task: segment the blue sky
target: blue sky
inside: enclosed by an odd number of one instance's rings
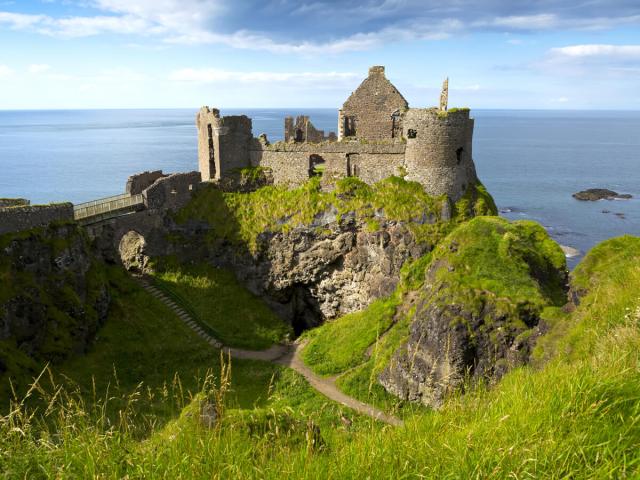
[[[409,0],[328,1],[317,0],[0,0],[0,109],[197,107],[204,104],[221,107],[339,107],[366,74],[369,65],[386,65],[387,75],[413,106],[435,106],[443,78],[450,76],[450,105],[477,108],[598,109],[640,109],[640,1],[595,1]]]

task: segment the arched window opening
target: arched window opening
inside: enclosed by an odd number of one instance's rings
[[[349,137],[357,136],[356,135],[356,118],[353,116],[346,116],[344,119],[344,136]]]
[[[309,177],[322,176],[325,168],[325,160],[319,155],[315,154],[311,154],[309,158]]]

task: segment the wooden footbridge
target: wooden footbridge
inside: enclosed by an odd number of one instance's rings
[[[80,223],[86,225],[117,217],[145,209],[144,198],[142,194],[132,195],[125,193],[119,195],[108,197],[74,205],[74,219]]]

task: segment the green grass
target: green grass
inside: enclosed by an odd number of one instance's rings
[[[315,372],[322,375],[328,375],[340,373],[361,363],[368,348],[391,327],[398,302],[395,298],[374,301],[366,310],[346,315],[335,321],[326,322],[322,327],[311,330],[304,336],[309,342],[303,351],[303,359],[306,364],[312,367]]]
[[[220,428],[209,430],[198,426],[195,403],[187,406],[179,418],[159,428],[143,442],[128,433],[127,422],[106,426],[71,402],[55,403],[50,414],[50,426],[46,429],[16,412],[13,417],[0,420],[0,470],[7,478],[235,478],[239,479],[396,478],[639,478],[640,472],[640,240],[630,237],[604,244],[576,270],[576,280],[583,283],[585,292],[579,306],[560,323],[567,333],[559,334],[547,361],[538,368],[524,367],[513,370],[491,388],[478,386],[463,396],[452,396],[439,411],[420,412],[407,419],[404,427],[394,428],[356,422],[355,428],[347,429],[338,421],[339,407],[327,405],[294,374],[281,371],[274,379],[270,402],[252,411],[229,410]],[[313,443],[318,426],[323,442]]]
[[[479,217],[461,225],[443,242],[432,253],[433,258],[442,262],[442,267],[437,270],[436,279],[445,280],[456,291],[490,291],[497,297],[509,298],[509,303],[540,310],[548,304],[561,305],[565,303],[564,278],[555,274],[566,269],[566,259],[559,245],[549,237],[543,227],[533,221],[522,221],[510,222],[498,217]]]
[[[291,332],[291,328],[272,312],[262,301],[240,285],[231,272],[204,264],[190,265],[181,265],[171,258],[164,258],[156,262],[156,272],[154,276],[158,286],[175,294],[181,304],[195,314],[197,320],[209,327],[212,334],[226,345],[257,350],[268,348],[273,344],[284,340]]]
[[[444,197],[430,197],[420,183],[407,181],[399,177],[390,177],[371,186],[352,176],[338,180],[334,192],[321,191],[319,177],[314,177],[305,184],[295,189],[285,187],[268,186],[249,193],[224,193],[212,185],[199,191],[187,206],[177,213],[176,219],[180,224],[194,219],[208,222],[211,228],[208,238],[210,242],[227,241],[255,253],[258,249],[259,237],[264,232],[285,232],[294,228],[310,224],[315,216],[334,206],[340,216],[353,211],[358,218],[376,228],[376,212],[383,212],[387,219],[406,223],[419,242],[434,246],[447,232],[454,223],[465,220],[470,211],[480,215],[497,213],[492,199],[481,184],[471,186],[459,211],[453,222],[441,221],[443,203],[449,201]]]
[[[559,307],[565,303],[564,282],[565,258],[560,248],[538,224],[523,221],[511,223],[498,217],[478,217],[457,227],[428,255],[404,267],[400,284],[391,298],[377,301],[362,311],[328,322],[304,335],[310,340],[303,352],[304,362],[317,373],[323,375],[340,375],[336,383],[345,393],[388,410],[395,411],[403,405],[386,393],[376,379],[388,364],[393,354],[406,340],[415,309],[415,302],[426,300],[464,306],[465,310],[481,315],[481,309],[491,305],[518,330],[531,333],[522,319],[540,315],[550,306]],[[427,271],[430,277],[428,291],[422,289]],[[480,328],[491,329],[489,321]]]
[[[84,399],[93,399],[95,388],[97,398],[103,397],[108,390],[125,398],[142,385],[142,391],[136,411],[167,420],[178,413],[180,404],[171,403],[170,398],[179,398],[182,403],[199,391],[208,372],[217,372],[221,366],[219,353],[187,327],[169,308],[143,290],[119,268],[113,267],[109,272],[113,295],[113,304],[106,323],[97,336],[95,343],[86,355],[79,356],[52,368],[57,376],[68,377],[73,385],[79,386]],[[277,368],[263,362],[234,361],[232,376],[235,387],[228,397],[230,406],[248,408],[263,404],[267,399],[270,380]],[[182,395],[176,389],[182,389]]]

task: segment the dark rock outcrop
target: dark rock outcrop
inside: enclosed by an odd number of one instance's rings
[[[8,347],[0,352],[0,357],[11,354],[12,348],[34,359],[54,362],[62,360],[71,354],[85,351],[99,327],[106,318],[110,300],[107,283],[90,251],[87,239],[75,224],[66,224],[0,236],[0,273],[2,277],[2,290],[0,294],[0,340]],[[12,360],[7,357],[5,364]]]
[[[629,199],[633,196],[629,194],[620,194],[614,191],[606,189],[594,188],[596,189],[589,189],[575,193],[572,195],[575,199],[583,201],[595,201],[605,199],[609,200],[616,199]]]
[[[232,269],[240,280],[254,293],[264,298],[274,311],[290,322],[298,333],[323,321],[362,309],[377,298],[391,294],[399,281],[400,269],[406,260],[418,258],[426,253],[427,247],[417,242],[410,230],[402,223],[380,219],[379,228],[371,232],[365,223],[357,221],[354,216],[344,215],[340,220],[336,220],[336,212],[330,209],[317,217],[311,225],[298,227],[285,232],[264,232],[258,239],[257,253],[240,255],[231,245],[221,246],[207,252],[210,259],[214,264]]]
[[[425,275],[425,281],[419,292],[419,299],[410,325],[408,340],[394,354],[390,363],[378,378],[387,391],[405,400],[420,402],[437,409],[451,392],[478,381],[494,382],[510,369],[527,361],[532,347],[542,328],[539,316],[545,305],[561,306],[566,300],[567,273],[562,252],[557,244],[551,241],[540,226],[515,227],[502,220],[487,220],[480,218],[458,228],[461,232],[438,246]]]

